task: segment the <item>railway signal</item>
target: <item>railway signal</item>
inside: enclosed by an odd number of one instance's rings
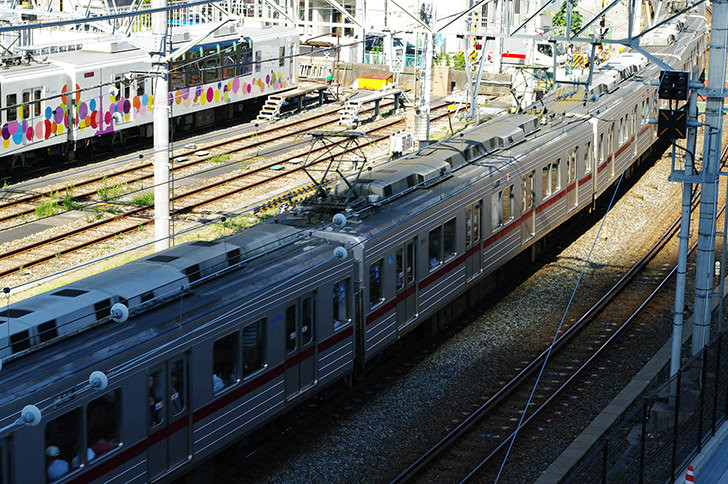
[[[658,95],[661,99],[688,101],[688,89],[689,73],[686,71],[663,71],[661,73]]]
[[[659,110],[658,123],[658,136],[670,139],[682,139],[686,138],[687,132],[687,112],[680,110],[661,109]]]

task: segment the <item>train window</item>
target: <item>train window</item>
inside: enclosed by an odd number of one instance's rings
[[[314,300],[313,296],[307,296],[302,299],[301,304],[301,341],[303,345],[307,345],[312,341],[313,335],[313,326],[315,319],[315,313]]]
[[[173,362],[170,368],[170,375],[169,402],[171,413],[171,415],[177,415],[185,409],[186,395],[186,367],[184,358],[180,358]]]
[[[591,142],[587,142],[584,146],[583,159],[583,170],[585,174],[590,173],[592,169],[593,155],[591,147]]]
[[[547,164],[542,170],[542,198],[545,198],[557,192],[560,188],[560,158],[554,162]]]
[[[186,67],[183,62],[178,61],[170,64],[169,76],[170,82],[170,89],[174,90],[181,89],[185,87],[185,75]]]
[[[22,95],[23,104],[20,107],[20,119],[28,119],[30,116],[30,111],[31,91],[25,91]]]
[[[414,282],[416,278],[416,245],[415,241],[409,241],[406,246],[405,261],[405,270],[407,283],[410,284]]]
[[[260,72],[261,70],[261,51],[259,50],[255,52],[255,72]]]
[[[445,223],[443,227],[443,260],[454,255],[456,252],[456,219],[454,218]]]
[[[215,341],[213,348],[213,392],[216,394],[237,381],[238,376],[237,365],[238,343],[238,333],[232,333]]]
[[[253,65],[252,66],[253,60],[251,44],[248,42],[240,45],[240,49],[239,64],[240,62],[239,72],[240,76],[252,73]]]
[[[227,79],[235,77],[236,54],[229,52],[223,56],[223,78]]]
[[[348,300],[349,300],[349,288],[350,282],[348,278],[345,280],[335,283],[333,287],[333,329],[337,330],[343,327],[350,322],[350,316]]]
[[[440,226],[433,229],[429,232],[428,241],[428,254],[429,268],[432,269],[436,267],[440,264],[441,258],[441,247],[442,227]]]
[[[552,165],[551,174],[551,181],[552,193],[558,192],[561,188],[560,182],[561,178],[560,176],[561,164],[561,160],[557,159]]]
[[[401,290],[404,286],[404,274],[403,270],[404,260],[404,251],[402,248],[398,248],[395,255],[396,267],[396,289],[397,291]]]
[[[187,86],[193,86],[202,84],[202,63],[200,59],[203,56],[199,50],[195,50],[190,52],[190,62],[186,65],[187,75]]]
[[[145,80],[142,76],[138,76],[135,81],[136,87],[136,96],[143,96],[145,93]]]
[[[504,224],[513,219],[514,207],[513,185],[505,188],[502,192],[501,202],[502,206],[502,223]]]
[[[34,100],[33,105],[33,115],[37,117],[41,115],[41,97],[42,93],[41,89],[35,89],[33,92],[33,96]]]
[[[600,133],[599,137],[598,146],[598,150],[599,164],[603,163],[604,159],[604,133]]]
[[[264,367],[265,363],[266,322],[265,317],[243,328],[242,337],[243,378]]]
[[[481,207],[480,201],[466,208],[466,235],[465,233],[466,245],[468,247],[479,240],[480,236],[480,229]]]
[[[383,293],[382,277],[383,265],[383,259],[380,260],[370,265],[369,272],[369,302],[370,308],[373,308],[384,300]]]
[[[164,419],[164,376],[162,370],[158,368],[150,372],[148,379],[148,404],[150,409],[149,416],[149,423],[150,427],[155,427],[163,423]]]
[[[296,346],[296,305],[292,304],[287,307],[286,312],[286,349],[288,354],[296,350]]]
[[[529,176],[522,178],[521,191],[521,208],[523,214],[533,208],[534,198],[534,187],[535,171],[533,171],[527,175]]]
[[[281,67],[285,65],[285,54],[286,56],[285,50],[285,46],[280,46],[279,49],[279,67]]]
[[[576,180],[576,166],[577,152],[577,148],[575,147],[567,153],[567,185],[569,185]]]
[[[120,426],[119,418],[121,406],[121,391],[117,389],[90,402],[87,408],[87,460],[90,461],[101,456],[119,446],[119,432]]]
[[[632,134],[633,134],[637,133],[638,125],[637,105],[636,107],[635,105],[633,109],[632,120]]]
[[[10,94],[6,96],[6,108],[7,106],[6,115],[6,121],[11,122],[9,121],[14,121],[17,119],[17,115],[18,109],[16,105],[17,103],[17,94]]]
[[[216,48],[211,49],[206,49],[204,53],[205,54],[204,67],[205,65],[204,74],[204,82],[207,83],[213,82],[219,80],[220,77],[219,72],[219,65],[220,63],[219,54]]]
[[[81,465],[81,451],[83,447],[81,430],[82,428],[81,409],[78,408],[48,422],[45,429],[46,478],[48,482],[53,482],[63,477]]]

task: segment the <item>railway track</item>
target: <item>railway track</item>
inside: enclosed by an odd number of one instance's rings
[[[317,111],[305,120],[288,120],[281,124],[277,123],[243,133],[233,138],[203,143],[190,148],[177,149],[170,158],[170,175],[178,178],[200,170],[213,171],[223,168],[225,163],[217,162],[224,156],[251,150],[260,150],[275,143],[299,137],[309,131],[329,126],[338,120],[337,107]],[[0,225],[6,228],[27,223],[28,218],[33,217],[39,204],[48,200],[54,200],[67,195],[73,203],[79,203],[88,207],[107,202],[109,198],[119,198],[114,192],[121,191],[118,187],[148,184],[150,187],[153,179],[153,163],[143,162],[119,169],[107,174],[91,176],[74,182],[72,187],[57,184],[29,193],[22,193],[0,204]],[[140,160],[153,154],[152,150],[145,155],[139,155]],[[369,107],[363,112],[368,113],[374,112],[374,107]],[[392,102],[383,104],[384,109],[393,106]],[[107,198],[104,193],[115,195]],[[206,153],[199,157],[198,153]]]
[[[291,162],[307,155],[328,151],[327,155],[318,157],[316,164],[325,164],[343,154],[342,148],[321,147],[314,149],[287,150],[265,162],[259,162],[225,176],[193,187],[184,187],[172,196],[172,216],[178,218],[183,215],[190,217],[208,217],[213,210],[203,210],[207,206],[255,190],[263,194],[300,183],[298,177],[304,169],[301,165]],[[59,233],[53,236],[6,251],[0,256],[0,278],[23,273],[30,268],[36,268],[42,264],[55,261],[61,257],[112,240],[118,240],[153,223],[153,205],[147,205],[140,207],[132,208],[103,219],[91,221],[83,226]],[[367,132],[368,139],[359,143],[360,147],[371,146],[388,139],[391,130],[404,121],[399,118],[380,121]],[[446,105],[441,105],[433,108],[433,120],[447,116]],[[227,153],[249,150],[250,146],[232,148]],[[289,169],[272,171],[274,167],[289,166]],[[265,197],[260,205],[270,206]],[[310,126],[298,133],[310,130]]]
[[[661,309],[651,310],[649,304],[668,284],[676,269],[658,258],[662,249],[676,238],[680,223],[678,218],[638,262],[590,309],[577,320],[563,327],[550,350],[545,350],[535,359],[522,362],[517,374],[492,395],[483,398],[484,402],[390,482],[496,482],[500,476],[503,482],[516,482],[502,475],[501,463],[515,441],[547,438],[542,430],[555,416],[562,413],[558,407],[571,407],[569,400],[575,398],[574,393],[587,394],[585,389],[599,383],[600,374],[612,370],[609,362],[619,361],[620,355],[631,354],[630,343],[651,330],[650,324],[657,324],[662,321]],[[540,373],[540,385],[533,391],[535,382]],[[692,209],[697,206],[698,196],[693,201]],[[526,415],[521,414],[528,401]],[[543,362],[548,358],[549,362],[546,367]],[[722,158],[725,164],[725,152]]]

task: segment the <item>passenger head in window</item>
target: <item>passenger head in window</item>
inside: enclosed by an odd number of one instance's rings
[[[70,469],[69,464],[67,461],[61,458],[61,453],[59,447],[51,445],[46,448],[46,452],[47,475],[49,482],[56,481],[68,473]]]

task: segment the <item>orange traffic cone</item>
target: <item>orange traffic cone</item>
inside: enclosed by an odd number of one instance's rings
[[[693,484],[694,482],[693,466],[689,465],[687,469],[686,475],[685,477],[684,484]]]

